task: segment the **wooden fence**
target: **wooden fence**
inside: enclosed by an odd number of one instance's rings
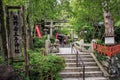
[[[93,43],[93,49],[98,52],[100,53],[104,53],[102,54],[106,55],[110,57],[114,55],[119,53],[120,51],[120,44],[111,46],[103,45],[95,43]]]

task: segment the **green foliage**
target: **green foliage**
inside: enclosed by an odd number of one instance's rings
[[[55,38],[53,37],[50,38],[51,43],[54,43],[55,42]]]
[[[70,25],[73,25],[73,29],[77,32],[81,31],[83,27],[88,26],[88,32],[92,28],[94,24],[99,22],[104,21],[103,16],[103,9],[102,2],[103,4],[104,0],[29,0],[29,11],[31,25],[34,25],[38,20],[38,22],[42,19],[52,19],[69,20]],[[119,27],[120,27],[119,24],[120,16],[119,12],[120,2],[119,0],[106,0],[108,5],[107,4],[107,9],[112,13],[112,17],[114,21],[113,22]],[[3,0],[4,5],[24,5],[26,9],[26,0]],[[85,38],[86,40],[86,37],[90,36],[90,38],[92,38],[92,34],[98,35],[99,37],[99,33],[95,34],[96,33],[92,33],[95,31],[95,27],[93,30],[88,33],[87,34]],[[69,31],[65,31],[65,29],[63,31],[65,34]],[[118,36],[117,39],[119,39]],[[97,37],[96,35],[95,38]],[[88,41],[90,41],[89,39]],[[95,4],[97,5],[94,5]]]
[[[61,34],[70,34],[71,30],[70,32],[70,28],[66,27],[62,28],[59,28],[55,31]]]
[[[25,5],[26,0],[3,0],[4,5],[7,5],[14,6],[12,5],[16,6],[21,5]]]
[[[115,41],[118,43],[120,43],[120,31],[119,33],[120,29],[120,26],[116,26],[115,29]]]
[[[23,62],[19,62],[17,63],[13,63],[12,65],[14,69],[24,69],[25,63]]]
[[[0,64],[4,63],[3,62],[3,59],[1,55],[0,57]]]
[[[98,39],[97,38],[96,43],[104,45],[104,42],[102,40]]]
[[[30,71],[30,80],[47,80],[47,78],[50,80],[54,79],[55,80],[61,80],[61,78],[59,74],[58,73],[65,68],[65,61],[63,57],[60,57],[52,54],[44,56],[42,55],[42,51],[38,50],[40,51],[33,50],[35,51],[29,50],[28,53],[29,53]],[[17,73],[18,74],[25,80],[28,80],[25,75],[26,74],[22,71],[24,71],[25,64],[24,62],[20,62],[18,63],[14,63],[13,66],[14,69],[18,70]]]
[[[67,9],[67,6],[66,6],[69,1],[67,0],[35,0],[37,1],[33,0],[30,0],[30,4],[29,11],[31,18],[32,23],[34,23],[41,20],[42,19],[47,19],[51,20],[52,19],[62,19],[64,18],[60,16],[66,14],[64,13],[65,11],[63,10]]]
[[[68,44],[72,42],[72,39],[68,39],[67,44],[68,42]]]
[[[31,79],[34,80],[47,80],[47,78],[52,79],[53,78],[55,80],[59,80],[61,79],[57,79],[60,78],[58,75],[59,72],[64,69],[65,65],[65,61],[64,58],[54,55],[50,54],[52,55],[43,56],[38,52],[36,52],[30,51],[30,60],[31,68],[30,67],[31,74]]]
[[[34,38],[34,48],[41,48],[45,47],[45,40],[48,38],[45,36],[41,37],[43,38],[38,38],[37,36],[35,37]]]
[[[97,52],[94,52],[95,55],[99,62],[105,61],[107,58],[105,55]]]
[[[103,0],[72,0],[70,4],[70,5],[72,11],[68,13],[71,13],[72,15],[69,19],[71,24],[75,27],[72,27],[78,32],[82,30],[83,27],[87,25],[88,26],[90,27],[87,29],[89,32],[89,28],[92,28],[94,24],[99,22],[104,21],[103,16],[103,8],[102,3],[105,1]],[[108,5],[107,6],[108,10],[111,12],[113,20],[114,20],[113,22],[117,24],[118,26],[119,24],[120,17],[117,17],[120,15],[119,12],[119,8],[120,6],[118,5],[120,2],[119,0],[106,0]],[[100,38],[100,40],[103,36],[105,30],[104,29],[100,31],[100,33],[97,32],[96,34],[95,31],[96,28],[93,28],[93,30],[85,35],[85,40],[87,36],[87,40],[89,35],[91,39],[92,34],[93,36],[94,34],[93,38]],[[119,37],[116,38],[119,39]],[[118,33],[117,31],[116,34]],[[89,39],[88,41],[90,41]]]
[[[70,30],[67,26],[67,28],[64,28],[59,31],[63,34],[70,34]]]
[[[0,63],[1,65],[4,61],[4,59],[2,55],[2,50],[0,48]]]

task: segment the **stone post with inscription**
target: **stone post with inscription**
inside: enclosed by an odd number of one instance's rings
[[[50,45],[51,47],[50,35],[48,35],[48,38],[45,42],[45,47],[47,55],[49,52],[50,54]]]
[[[22,29],[21,31],[22,27],[20,23],[19,24],[20,20],[20,13],[18,12],[10,12],[9,16],[10,15],[9,21],[10,23],[10,32],[9,36],[10,34],[9,40],[10,46],[9,44],[10,48],[10,51],[13,58],[16,57],[18,57],[22,55],[21,53],[21,49],[22,37]]]

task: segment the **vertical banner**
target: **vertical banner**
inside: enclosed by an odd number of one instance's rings
[[[58,38],[58,33],[57,31],[55,38],[56,37],[57,40]]]
[[[42,36],[38,25],[35,25],[35,30],[38,37],[38,38],[42,38]]]

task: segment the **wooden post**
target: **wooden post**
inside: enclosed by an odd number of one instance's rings
[[[26,8],[27,12],[27,18],[28,30],[28,36],[29,40],[28,41],[29,49],[34,49],[33,42],[32,34],[31,31],[32,31],[30,25],[29,10],[29,2],[31,1],[27,0],[26,2],[27,10]]]
[[[24,24],[23,28],[24,26],[23,32],[24,44],[24,49],[25,61],[25,65],[26,75],[29,79],[29,62],[28,55],[29,57],[27,50],[27,32],[25,24],[25,23],[24,19],[25,21],[24,17],[24,13],[22,14],[23,18],[23,23],[24,21],[23,25]],[[23,13],[24,11],[24,7],[22,7]]]

